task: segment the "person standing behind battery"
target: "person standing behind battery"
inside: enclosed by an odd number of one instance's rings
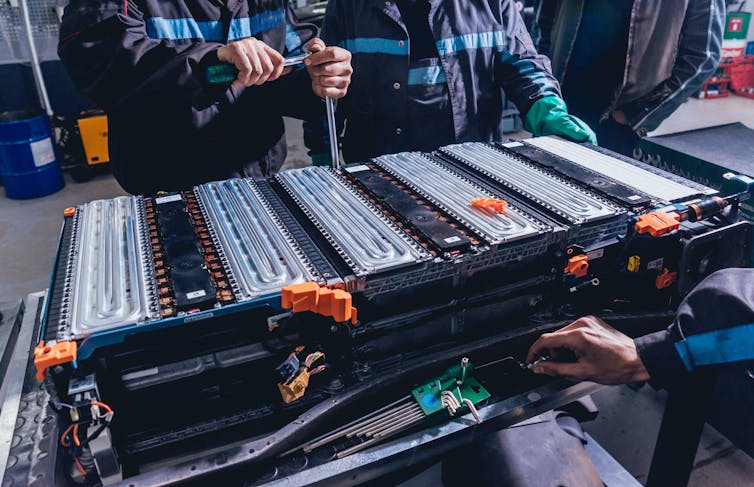
[[[565,99],[572,113],[586,121],[596,132],[602,146],[631,156],[639,138],[655,129],[710,78],[717,68],[721,50],[725,13],[725,0],[636,1],[632,0],[537,0],[535,4],[535,22],[532,30],[537,49],[551,58],[554,74],[561,83]]]
[[[320,97],[344,97],[351,76],[350,53],[339,47],[326,48],[320,40],[313,41],[307,69],[286,75],[283,56],[298,47],[286,44],[297,36],[287,28],[297,23],[285,0],[201,0],[197,1],[175,0],[71,0],[63,13],[58,53],[76,86],[107,112],[109,124],[109,145],[114,174],[122,187],[133,194],[183,190],[204,182],[238,176],[259,178],[274,174],[285,161],[286,148],[282,116],[313,117],[325,111]],[[224,63],[235,65],[239,72],[235,81],[215,84],[207,78],[207,68]],[[311,70],[325,67],[327,71],[312,75]]]
[[[525,120],[526,128],[536,135],[559,135],[575,141],[596,143],[593,132],[585,123],[569,114],[561,97],[558,83],[550,72],[549,61],[535,51],[528,33],[513,1],[451,0],[405,0],[387,1],[365,0],[329,0],[321,37],[329,45],[339,45],[353,53],[354,75],[348,96],[338,105],[338,121],[345,124],[342,153],[348,162],[361,161],[384,154],[412,150],[429,151],[448,144],[469,141],[494,141],[503,139],[503,104],[501,90],[515,103]],[[305,123],[305,141],[315,164],[329,164],[329,143],[323,122],[319,119]]]

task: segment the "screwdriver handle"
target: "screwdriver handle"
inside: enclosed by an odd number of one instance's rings
[[[225,63],[220,64],[214,65],[208,67],[205,72],[205,76],[207,81],[212,84],[232,83],[238,77],[238,70],[234,65]],[[286,58],[284,64],[285,67],[290,67],[302,64],[309,55],[307,52],[303,54]]]
[[[237,78],[238,72],[237,68],[233,65],[224,63],[210,66],[205,70],[205,76],[208,83],[215,84],[231,83]]]

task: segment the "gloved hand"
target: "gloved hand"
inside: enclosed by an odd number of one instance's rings
[[[311,154],[310,156],[312,160],[312,165],[317,166],[332,167],[333,161],[332,163],[332,158],[330,153],[319,153],[317,154]]]
[[[531,107],[525,118],[525,128],[536,136],[557,135],[575,142],[589,142],[596,145],[597,141],[596,134],[587,124],[578,118],[569,114],[565,102],[558,96],[549,96],[537,100]]]

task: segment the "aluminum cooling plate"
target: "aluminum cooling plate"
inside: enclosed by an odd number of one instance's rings
[[[657,171],[651,171],[580,145],[555,137],[540,137],[522,141],[527,144],[546,151],[592,171],[603,175],[636,189],[641,192],[663,201],[669,202],[680,201],[691,198],[700,194],[700,188],[687,186],[671,179],[672,175],[665,177]]]
[[[503,153],[481,143],[464,143],[441,148],[440,152],[450,156],[477,171],[491,178],[501,185],[508,188],[566,218],[573,223],[578,224],[596,221],[623,213],[620,209],[592,193],[582,189],[561,178],[544,171],[530,164]]]
[[[252,180],[233,179],[226,181],[209,183],[197,187],[195,191],[224,264],[238,302],[278,292],[285,286],[308,281],[315,280],[311,266],[265,199]]]
[[[493,245],[529,237],[541,233],[547,227],[509,204],[504,214],[497,213],[473,207],[470,202],[475,198],[497,198],[494,194],[490,193],[467,179],[453,172],[422,154],[406,152],[375,158],[375,163],[472,231]]]
[[[313,222],[358,276],[376,273],[414,264],[429,259],[431,255],[407,236],[402,230],[389,220],[373,205],[331,170],[318,167],[309,167],[282,172],[277,178],[303,211]]]
[[[63,317],[63,326],[67,325],[68,338],[79,338],[92,333],[146,321],[158,316],[150,252],[147,242],[142,203],[139,198],[125,196],[107,200],[97,200],[82,206],[78,209],[76,236],[69,256],[70,262],[68,281],[70,286],[65,298],[72,308]]]

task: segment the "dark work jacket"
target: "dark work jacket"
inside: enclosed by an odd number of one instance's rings
[[[754,360],[754,269],[726,269],[715,272],[702,281],[680,304],[675,320],[668,329],[641,337],[635,340],[638,352],[655,385],[666,386],[672,384],[673,379],[700,367],[735,362]]]
[[[436,42],[441,68],[449,90],[455,140],[436,140],[436,146],[465,141],[490,141],[503,139],[501,87],[524,116],[535,101],[546,96],[560,96],[559,85],[550,72],[549,59],[537,54],[520,16],[512,0],[430,0],[429,24]],[[338,117],[345,122],[343,151],[346,161],[361,161],[377,155],[413,149],[409,135],[425,126],[425,120],[409,118],[410,45],[406,28],[395,2],[382,0],[329,0],[321,36],[328,45],[339,45],[352,52],[354,72],[349,92],[338,106]],[[312,153],[328,153],[327,137],[323,137],[323,123],[316,121],[307,125],[307,144]]]
[[[275,172],[286,158],[282,115],[311,117],[321,113],[323,103],[314,96],[305,70],[295,72],[275,82],[243,89],[230,88],[229,84],[211,85],[205,79],[206,67],[218,63],[216,52],[224,43],[253,36],[281,52],[285,52],[287,19],[291,20],[286,0],[198,0],[136,0],[71,0],[65,10],[60,35],[59,54],[75,84],[106,111],[109,119],[109,142],[114,174],[122,186],[131,193],[152,193],[156,191],[184,189],[206,181],[238,176],[262,177]]]
[[[621,110],[626,114],[630,126],[641,136],[654,129],[671,114],[715,72],[719,61],[724,29],[725,0],[663,0],[641,1],[635,0],[633,5],[629,28],[624,77],[610,106],[605,107],[605,117],[615,110]],[[537,0],[535,4],[536,19],[532,36],[539,51],[551,57],[554,75],[562,82],[568,75],[569,62],[581,21],[585,0]]]

